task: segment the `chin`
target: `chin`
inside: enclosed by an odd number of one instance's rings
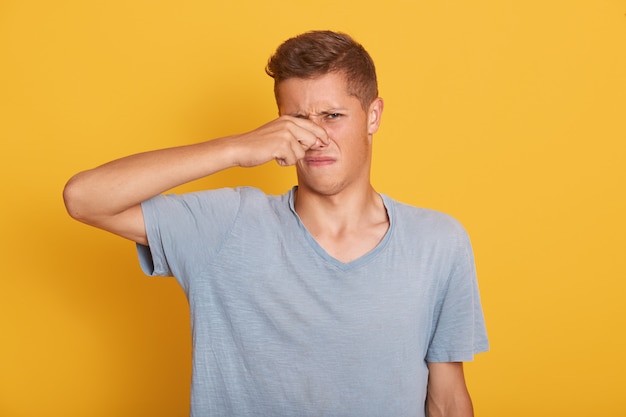
[[[342,191],[345,187],[342,183],[335,181],[299,181],[299,188],[311,193],[324,196],[332,196],[337,194]]]

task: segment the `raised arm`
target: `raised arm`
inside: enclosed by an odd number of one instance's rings
[[[249,167],[258,166],[274,159],[282,166],[292,165],[304,156],[306,150],[327,144],[329,139],[323,128],[308,120],[283,116],[250,132],[191,145],[152,151],[129,156],[77,174],[70,179],[65,187],[63,196],[68,213],[77,220],[108,231],[142,244],[148,244],[140,203],[172,188],[234,166]]]

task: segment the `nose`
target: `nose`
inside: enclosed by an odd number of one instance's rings
[[[324,124],[324,119],[325,115],[317,113],[311,113],[306,116],[306,120],[307,119],[326,131]],[[308,150],[321,150],[328,146],[328,145],[332,139],[329,136],[326,144],[318,137],[313,145]]]
[[[316,138],[316,140],[314,144],[308,149],[313,150],[319,150],[324,149],[327,145],[323,143],[321,139],[320,138]]]

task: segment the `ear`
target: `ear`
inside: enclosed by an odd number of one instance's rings
[[[382,113],[384,105],[382,98],[379,97],[373,100],[368,109],[368,134],[372,135],[377,132],[380,125]]]

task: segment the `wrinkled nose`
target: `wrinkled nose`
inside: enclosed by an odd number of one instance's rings
[[[313,150],[319,150],[324,149],[327,145],[322,142],[321,139],[317,138],[314,144],[308,149]]]

